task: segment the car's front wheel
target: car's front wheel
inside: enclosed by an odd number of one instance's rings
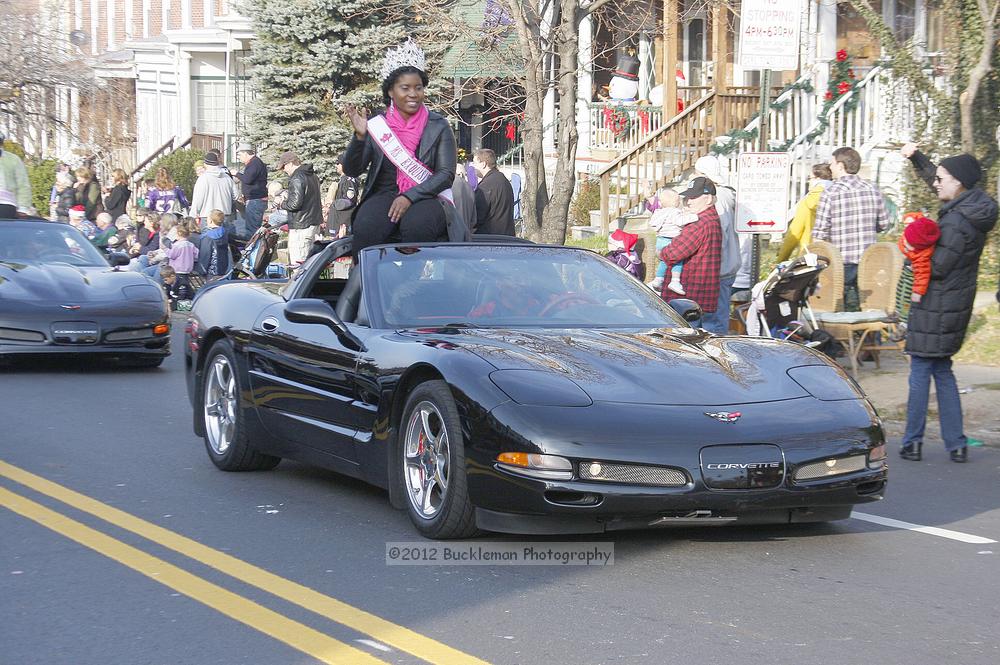
[[[417,530],[426,537],[438,539],[466,538],[477,534],[474,510],[468,496],[466,477],[464,446],[457,409],[449,387],[444,381],[436,380],[422,383],[408,396],[401,421],[401,440],[399,445],[403,490],[407,497],[407,510]]]
[[[241,388],[235,355],[229,342],[223,339],[214,344],[208,354],[203,373],[202,407],[204,423],[206,449],[211,460],[219,469],[226,471],[250,471],[272,469],[279,463],[281,458],[261,453],[252,447],[248,437],[239,403]]]

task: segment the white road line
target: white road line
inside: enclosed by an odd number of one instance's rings
[[[390,652],[393,650],[391,648],[385,645],[370,639],[357,639],[354,641],[384,652]]]
[[[951,530],[928,526],[919,525],[889,518],[852,511],[851,517],[857,519],[895,528],[904,529],[941,537],[972,544],[988,544],[994,543],[998,541]]]

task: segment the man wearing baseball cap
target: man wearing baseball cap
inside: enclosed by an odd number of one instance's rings
[[[240,143],[237,147],[237,157],[244,166],[242,172],[234,174],[234,178],[240,180],[242,197],[245,203],[245,209],[243,215],[247,230],[247,234],[251,235],[259,229],[262,223],[264,211],[267,205],[267,168],[263,162],[257,155],[254,146],[248,143]]]
[[[716,187],[710,178],[699,176],[692,179],[681,195],[684,199],[688,210],[698,215],[698,221],[686,225],[677,237],[661,251],[661,257],[669,269],[675,263],[684,262],[681,278],[685,291],[685,297],[698,303],[705,314],[717,312],[720,278],[722,232],[718,213],[715,207]],[[681,297],[666,287],[666,281],[660,295],[667,301]]]

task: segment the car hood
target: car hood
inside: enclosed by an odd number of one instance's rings
[[[76,304],[123,299],[122,287],[133,285],[152,285],[151,281],[140,273],[128,271],[116,271],[107,266],[89,267],[79,267],[64,263],[54,263],[42,265],[32,265],[0,261],[0,301],[28,301],[34,303],[42,303],[56,300],[68,304]]]
[[[560,374],[576,383],[596,402],[624,402],[636,404],[679,405],[726,405],[784,400],[806,397],[810,394],[786,373],[790,367],[825,364],[824,360],[805,347],[766,338],[720,337],[689,329],[662,329],[633,332],[571,329],[561,330],[481,330],[461,332],[459,343],[500,370],[538,370]]]

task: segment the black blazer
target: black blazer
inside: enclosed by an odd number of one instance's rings
[[[477,218],[476,233],[515,236],[514,217],[514,200],[512,186],[504,174],[494,168],[489,171],[479,182],[475,192],[476,214]]]
[[[456,172],[457,156],[455,137],[447,120],[438,113],[430,111],[428,121],[418,145],[417,158],[433,172],[428,180],[410,189],[403,194],[412,202],[434,198],[439,194],[452,186]],[[369,134],[363,139],[359,140],[354,136],[347,148],[342,161],[344,173],[349,176],[360,177],[368,168],[368,176],[361,199],[362,204],[371,193],[385,159],[384,154]],[[384,111],[375,115],[384,115]]]

